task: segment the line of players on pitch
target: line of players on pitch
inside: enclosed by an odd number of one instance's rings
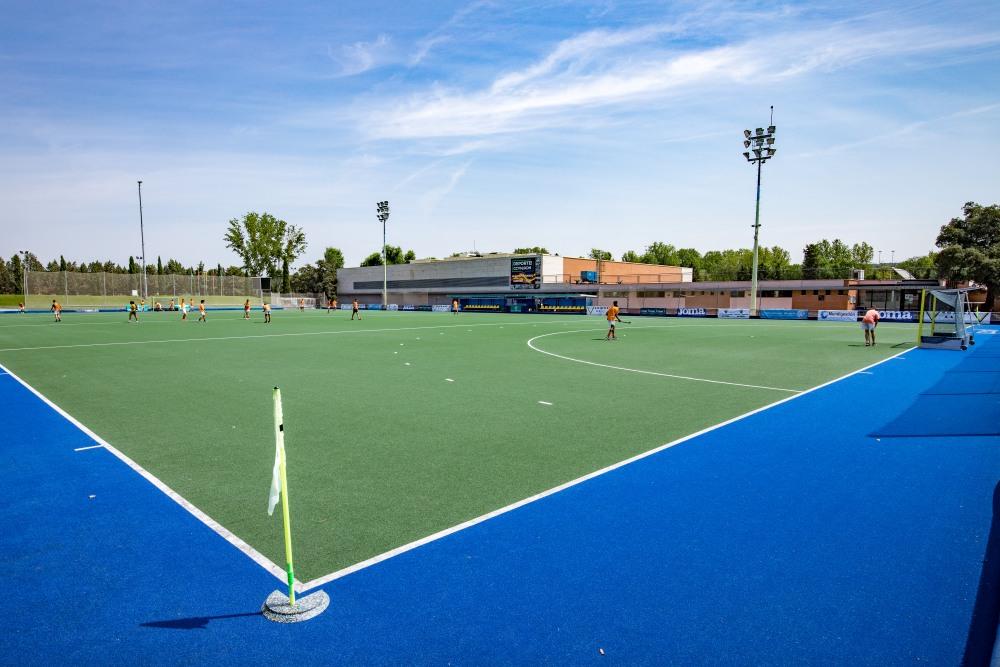
[[[186,299],[181,298],[179,307],[175,309],[172,299],[168,310],[176,310],[180,312],[182,321],[187,321],[189,312],[194,308]],[[140,305],[131,299],[127,308],[129,322],[139,322]],[[49,309],[54,315],[55,322],[62,322],[62,305],[54,299]],[[197,322],[207,322],[207,313],[205,300],[201,299],[197,306],[199,316]],[[264,315],[264,324],[271,323],[272,319],[272,309],[270,303],[264,303],[262,307]],[[352,320],[361,318],[359,303],[355,298],[352,304]],[[252,307],[249,298],[243,304],[244,315],[243,320],[249,320]],[[337,299],[332,299],[328,303],[327,309],[330,313],[338,309]],[[301,313],[305,311],[305,299],[299,299],[298,308]],[[19,303],[19,312],[24,313],[24,305]],[[457,300],[454,305],[455,312],[457,312]]]
[[[862,318],[861,326],[865,336],[865,346],[875,346],[875,331],[880,319],[878,311],[874,309],[869,309]],[[620,312],[618,302],[614,301],[612,306],[608,308],[606,315],[609,327],[605,340],[617,340],[615,322],[622,322],[619,316]],[[139,310],[135,300],[129,301],[128,320],[138,322],[139,318],[138,314]],[[53,300],[51,310],[54,314],[56,323],[62,321],[61,315],[62,307],[57,300]],[[198,322],[207,322],[205,300],[201,299],[197,307],[199,312]],[[180,303],[181,321],[187,320],[190,306],[183,297]],[[352,303],[352,320],[356,319],[361,320],[359,302],[355,299]],[[263,303],[264,323],[271,323],[271,307],[269,303]],[[244,320],[250,320],[251,303],[248,298],[244,304]],[[327,305],[328,314],[338,309],[337,299],[330,299]],[[452,301],[452,313],[456,315],[459,311],[459,303],[456,299]],[[298,308],[302,313],[305,309],[304,299],[299,299]],[[24,312],[24,304],[19,304],[20,312]],[[173,310],[173,300],[169,310]]]

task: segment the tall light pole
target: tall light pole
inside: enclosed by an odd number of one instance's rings
[[[742,154],[750,164],[756,163],[758,168],[757,175],[756,201],[754,233],[751,294],[750,301],[750,315],[757,314],[759,229],[760,225],[759,218],[760,206],[761,169],[764,162],[772,158],[777,150],[774,148],[776,128],[773,124],[773,106],[772,104],[770,125],[766,129],[758,127],[753,133],[748,129],[744,130],[744,148],[748,150]]]
[[[386,224],[390,213],[388,201],[381,201],[377,203],[377,218],[383,225],[383,309],[387,309],[387,263]]]
[[[18,251],[23,255],[22,272],[22,287],[25,311],[28,309],[28,261],[29,251],[25,250]]]
[[[141,247],[142,259],[143,285],[143,299],[148,299],[148,288],[146,274],[146,264],[145,259],[144,236],[142,208],[141,189],[142,181],[138,180],[138,194],[139,204],[140,224]]]

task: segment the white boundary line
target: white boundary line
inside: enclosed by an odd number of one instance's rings
[[[309,590],[371,566],[514,510],[655,454],[687,441],[803,396],[848,378],[858,373],[869,369],[912,350],[906,349],[879,361],[824,383],[719,423],[585,475],[511,504],[375,556],[324,576],[305,582],[302,586],[303,590]]]
[[[191,503],[126,455],[108,443],[9,369],[0,364],[0,368],[7,372],[18,382],[52,409],[97,443],[96,447],[103,447],[144,478],[213,531],[281,581],[287,581],[285,571]],[[297,588],[302,586],[296,581]]]
[[[557,335],[586,332],[603,331],[603,329],[586,329],[582,330],[560,331],[543,334],[527,340],[527,346],[538,352],[561,359],[593,366],[642,374],[692,381],[740,387],[791,393],[801,393],[802,390],[740,383],[687,376],[609,365],[575,358],[550,352],[535,346],[533,342],[541,338]],[[650,327],[632,327],[632,329],[665,328],[676,328],[676,326],[669,327],[652,326]]]
[[[106,447],[102,444],[98,444],[96,445],[74,448],[73,452],[78,452],[97,449]]]
[[[285,333],[191,338],[109,342],[12,348],[0,348],[0,352],[35,351],[43,350],[142,345],[164,343],[188,343],[192,342],[234,340],[268,338],[337,335],[368,333],[388,333],[401,331],[469,327],[483,327],[498,326],[498,323],[479,323],[481,324],[437,325],[373,329],[340,330],[334,331],[302,332],[289,332]],[[547,324],[568,324],[572,321],[560,320],[551,320],[540,323]],[[528,322],[518,322],[511,325],[521,325],[532,324]]]

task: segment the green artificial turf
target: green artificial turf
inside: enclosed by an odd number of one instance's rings
[[[270,326],[256,310],[250,323],[232,311],[209,313],[208,323],[181,322],[175,313],[146,313],[139,325],[126,323],[124,314],[67,314],[60,325],[44,315],[0,315],[0,362],[275,563],[284,562],[279,512],[268,518],[266,508],[274,452],[271,387],[282,387],[297,577],[306,582],[793,394],[775,389],[804,390],[901,351],[916,337],[913,325],[882,325],[878,347],[866,349],[857,324],[640,318],[619,327],[623,339],[605,343],[602,318],[575,316],[374,312],[353,323],[348,313],[277,311]],[[649,372],[776,388],[766,389],[694,381],[580,363],[571,359]]]

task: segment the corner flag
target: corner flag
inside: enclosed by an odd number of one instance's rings
[[[272,517],[275,506],[279,503],[281,492],[281,483],[280,470],[282,459],[284,458],[283,435],[283,424],[281,410],[280,395],[280,391],[276,387],[274,391],[275,397],[275,438],[276,444],[275,457],[273,466],[272,479],[268,502],[268,515]]]
[[[276,448],[268,506],[268,514],[271,515],[280,498],[282,506],[287,569],[289,593],[288,597],[291,605],[295,606],[294,577],[288,491],[286,469],[286,461],[284,445],[284,428],[280,388],[273,387],[275,436]]]

